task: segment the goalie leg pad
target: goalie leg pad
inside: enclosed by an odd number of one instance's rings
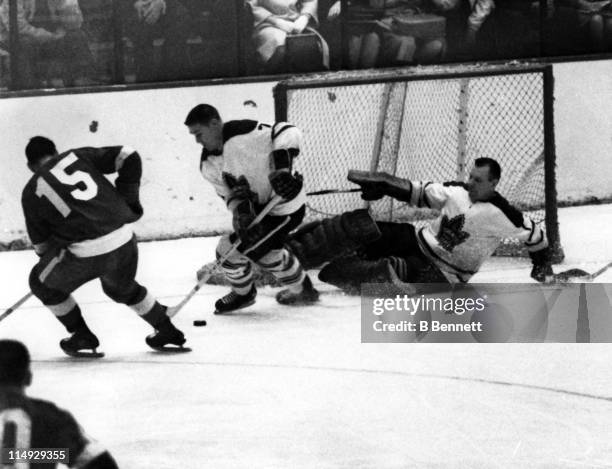
[[[339,258],[326,265],[319,273],[319,279],[324,282],[328,283],[337,287],[349,294],[360,294],[362,284],[379,284],[376,288],[376,293],[382,296],[390,296],[400,294],[412,294],[416,292],[413,286],[408,283],[402,282],[398,277],[389,259],[385,258],[373,261],[361,259],[357,256],[351,256],[349,257]]]
[[[373,242],[380,238],[381,232],[375,221],[371,216],[367,209],[359,209],[349,212],[343,213],[340,218],[342,229],[348,238],[356,242],[366,244]]]
[[[347,255],[363,245],[371,242],[379,238],[381,234],[375,222],[366,210],[358,210],[305,225],[293,234],[288,243],[292,250],[306,269],[314,268],[339,256]]]
[[[345,254],[355,249],[355,245],[344,234],[338,217],[333,217],[336,219],[329,219],[309,224],[308,230],[303,229],[293,234],[288,241],[288,244],[305,269],[315,268],[337,256]]]
[[[432,288],[423,286],[421,287],[428,291],[437,291],[443,285],[447,285],[448,281],[435,265],[428,260],[415,256],[405,258],[396,256],[380,258],[375,260],[367,260],[355,255],[343,258],[339,258],[331,262],[320,271],[319,279],[335,286],[350,294],[359,294],[362,283],[375,284],[385,284],[385,290],[381,290],[381,294],[409,294],[416,293],[416,288],[411,284],[432,284]]]

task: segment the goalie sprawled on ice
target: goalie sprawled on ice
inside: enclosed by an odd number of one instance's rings
[[[360,186],[363,200],[378,200],[387,195],[416,207],[436,209],[440,211],[438,218],[419,229],[409,223],[375,222],[366,210],[358,210],[305,225],[293,234],[289,242],[291,248],[306,268],[314,268],[326,264],[319,274],[319,278],[348,292],[358,292],[362,283],[446,283],[467,282],[505,238],[517,238],[525,244],[533,262],[532,277],[543,283],[552,273],[547,238],[541,227],[514,207],[495,190],[501,175],[501,168],[495,160],[488,158],[477,158],[466,183],[436,183],[405,180],[385,173],[373,173],[351,170],[347,178]]]

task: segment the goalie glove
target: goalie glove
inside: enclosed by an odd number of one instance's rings
[[[125,201],[132,211],[137,215],[138,219],[142,217],[144,211],[139,199],[139,192],[140,184],[136,182],[137,183],[129,183],[118,181],[116,181],[115,184],[117,191]]]
[[[298,196],[303,187],[303,178],[300,173],[296,172],[293,175],[286,170],[275,170],[269,176],[269,180],[274,192],[286,200],[291,200]]]
[[[532,261],[533,265],[530,276],[540,283],[548,283],[554,275],[551,264],[549,250],[548,247],[534,252],[529,252],[529,255]]]
[[[387,195],[401,201],[411,202],[412,185],[409,181],[390,175],[384,172],[371,172],[355,170],[349,170],[347,178],[350,181],[357,184],[361,187],[362,193],[361,197],[365,200],[378,200]]]

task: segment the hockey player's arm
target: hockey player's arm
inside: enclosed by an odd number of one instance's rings
[[[261,223],[251,227],[249,226],[256,217],[255,202],[256,198],[256,194],[250,190],[250,186],[245,176],[236,177],[228,173],[223,172],[222,176],[224,182],[228,190],[228,194],[225,199],[228,207],[232,214],[232,223],[234,231],[238,236],[241,242],[241,250],[244,250],[254,244],[266,234],[262,232],[263,227]]]
[[[52,234],[47,222],[38,214],[38,207],[31,192],[26,189],[22,196],[22,206],[28,235],[36,253],[40,257],[53,247],[53,243],[50,238]]]
[[[143,209],[139,198],[140,182],[142,175],[142,163],[141,158],[137,151],[128,146],[109,146],[111,147],[93,148],[90,147],[74,150],[78,157],[87,160],[101,172],[105,174],[110,174],[117,173],[118,176],[115,181],[115,187],[132,211],[140,217],[143,215]]]
[[[69,452],[69,467],[76,469],[118,469],[117,463],[108,451],[102,446],[88,437],[70,413],[59,409],[55,407],[48,415],[50,427],[55,429],[55,433],[52,438],[53,447],[58,448],[67,448]]]
[[[517,238],[524,243],[527,249],[533,265],[530,276],[539,282],[548,282],[553,273],[551,263],[550,251],[546,234],[539,223],[537,223],[517,209],[512,207],[505,210],[506,214],[511,222],[511,226],[505,236]]]
[[[270,156],[272,169],[269,175],[269,180],[274,192],[287,201],[296,198],[302,190],[303,186],[303,178],[298,172],[292,174],[293,161],[299,154],[302,135],[300,131],[293,125],[283,122],[278,122],[272,128],[272,145],[273,149]]]
[[[532,261],[532,268],[530,276],[539,282],[549,282],[553,274],[551,256],[547,238],[545,233],[541,226],[526,216],[524,216],[525,221],[524,226],[528,226],[528,233],[526,228],[523,235],[523,239]]]
[[[348,180],[357,184],[361,187],[363,200],[376,200],[381,199],[385,195],[419,208],[431,208],[438,209],[442,207],[448,198],[450,190],[441,184],[424,181],[412,181],[394,176],[384,172],[371,172],[355,170],[349,170],[348,176]]]
[[[72,466],[79,469],[118,469],[118,466],[115,460],[112,456],[107,450],[103,452],[88,462],[81,466]]]

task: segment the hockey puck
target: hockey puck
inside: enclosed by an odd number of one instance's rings
[[[207,321],[205,320],[194,320],[193,323],[194,326],[199,326],[197,327],[205,326],[207,325]]]

